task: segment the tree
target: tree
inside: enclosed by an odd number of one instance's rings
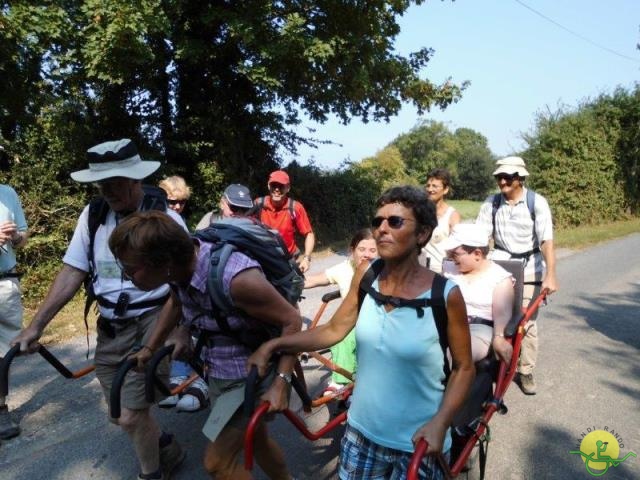
[[[359,177],[378,187],[378,195],[387,189],[393,186],[405,184],[417,184],[414,178],[410,177],[406,172],[406,166],[398,149],[394,146],[388,146],[372,157],[365,158],[359,163],[353,164],[352,168],[355,174]]]
[[[446,168],[455,173],[456,165],[445,153],[453,147],[451,133],[444,123],[431,120],[426,120],[419,123],[407,133],[400,135],[391,142],[400,152],[406,166],[407,174],[422,184],[426,183],[428,172],[436,168]]]
[[[394,40],[399,31],[398,19],[414,1],[333,2],[329,1],[205,0],[19,0],[0,3],[0,68],[4,76],[0,91],[0,140],[12,158],[31,168],[29,175],[17,168],[3,176],[21,185],[23,195],[34,195],[25,202],[33,207],[31,225],[44,225],[58,240],[68,236],[70,218],[76,217],[90,190],[69,181],[68,173],[83,166],[85,149],[98,142],[123,137],[133,138],[143,156],[167,160],[162,173],[182,173],[205,204],[215,203],[226,180],[241,181],[261,190],[268,171],[279,164],[278,149],[294,151],[301,142],[311,143],[315,140],[297,135],[292,128],[299,124],[302,113],[321,123],[333,114],[346,124],[355,116],[365,120],[387,120],[398,112],[403,103],[412,103],[421,113],[435,107],[443,108],[459,98],[465,85],[454,85],[448,80],[438,86],[421,75],[433,53],[428,47],[403,57],[394,51]],[[59,258],[58,241],[54,253],[32,241],[33,258]],[[38,202],[53,210],[68,199],[64,217],[38,210]],[[352,185],[354,173],[344,173],[344,185]]]
[[[453,187],[451,194],[452,198],[482,200],[493,185],[491,174],[491,169],[493,157],[485,137],[479,133],[467,128],[461,128],[452,133],[444,123],[428,120],[420,123],[409,132],[398,136],[391,144],[399,150],[406,167],[407,175],[421,184],[425,184],[430,171],[436,168],[447,168],[451,174]]]
[[[494,185],[494,181],[492,175],[494,163],[494,157],[488,146],[487,138],[472,129],[460,128],[453,133],[453,142],[454,148],[446,154],[446,164],[455,164],[452,194],[452,198],[459,199],[483,200]]]
[[[525,137],[529,148],[522,154],[528,161],[528,169],[531,174],[529,182],[532,188],[545,195],[552,208],[555,223],[560,226],[572,226],[584,224],[594,224],[621,218],[624,214],[625,198],[620,166],[618,162],[616,149],[620,136],[620,130],[617,122],[611,122],[611,116],[599,106],[586,102],[573,111],[562,110],[538,116],[533,134]]]
[[[40,79],[60,95],[66,95],[71,87],[84,91],[96,132],[110,132],[111,136],[129,136],[165,155],[166,159],[192,173],[197,162],[216,162],[227,174],[263,178],[264,171],[277,163],[277,147],[295,151],[297,143],[313,141],[299,136],[290,129],[300,122],[299,114],[303,110],[311,119],[322,122],[332,113],[346,124],[352,118],[386,120],[398,112],[403,102],[413,103],[420,113],[435,106],[443,108],[460,97],[461,88],[447,81],[438,86],[418,75],[434,53],[426,47],[405,57],[393,52],[393,42],[399,31],[397,20],[413,1],[307,2],[252,0],[190,2],[183,0],[58,0],[43,2],[17,2],[5,5],[3,15],[17,31],[38,33],[16,36],[17,44],[6,47],[23,49]]]

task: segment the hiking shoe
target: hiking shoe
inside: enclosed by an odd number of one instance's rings
[[[167,397],[159,402],[158,406],[162,408],[172,408],[176,406],[180,398],[178,394],[172,395]],[[170,378],[170,391],[177,387],[185,381],[187,380],[188,376],[176,376]]]
[[[166,446],[160,447],[160,469],[162,473],[162,480],[170,480],[173,471],[182,464],[186,456],[186,453],[178,443],[173,434],[170,434],[171,441]]]
[[[20,430],[19,426],[12,421],[7,406],[0,407],[0,439],[10,439],[19,435],[20,434]]]
[[[179,400],[176,405],[176,410],[182,412],[196,412],[208,406],[208,400],[209,396],[207,383],[201,378],[197,378],[183,393],[182,397]]]
[[[523,393],[527,395],[536,395],[536,385],[532,374],[519,374],[519,381],[518,383]]]

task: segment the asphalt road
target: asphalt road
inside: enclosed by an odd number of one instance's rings
[[[486,479],[591,479],[580,457],[568,452],[577,449],[582,433],[588,433],[588,428],[615,430],[621,438],[621,457],[628,451],[640,453],[640,235],[634,235],[563,257],[559,261],[558,270],[561,289],[542,310],[540,317],[541,353],[537,370],[538,396],[523,396],[515,385],[507,392],[506,401],[509,411],[505,416],[494,416],[491,422],[491,438]],[[15,418],[20,420],[23,435],[0,444],[0,479],[134,479],[139,471],[126,436],[106,420],[106,407],[94,374],[77,380],[65,380],[37,355],[16,358],[11,371],[10,407]],[[272,424],[273,435],[283,446],[292,472],[298,479],[334,479],[340,432],[315,443],[307,441],[280,415]],[[205,438],[200,432],[207,413],[186,414],[157,409],[157,416],[163,427],[175,433],[188,452],[187,461],[174,476],[175,480],[207,478],[200,465]],[[74,368],[82,367],[85,353],[85,340],[81,337],[68,344],[51,347],[53,352]],[[640,479],[640,458],[632,458],[605,473],[605,479]],[[320,296],[331,289],[320,288],[308,291],[301,307],[304,315],[310,319],[318,308]],[[316,365],[310,363],[306,368],[308,384],[317,391],[328,375]],[[317,428],[330,417],[325,408],[306,418],[310,427]],[[313,261],[312,271],[318,271],[341,260],[337,255]],[[266,478],[256,470],[256,478]]]

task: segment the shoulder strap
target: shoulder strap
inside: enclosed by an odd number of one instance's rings
[[[535,224],[535,217],[536,219],[535,210],[535,192],[531,190],[527,190],[526,197],[526,201],[528,209],[532,220]]]
[[[95,280],[96,271],[95,266],[94,249],[96,232],[100,225],[105,223],[107,215],[109,211],[109,207],[103,196],[93,198],[90,202],[88,214],[88,235],[89,233],[88,258],[89,270],[85,284],[87,291],[87,300],[89,303],[85,305],[85,318],[88,313],[90,305],[95,298],[93,294],[93,290],[92,286]]]
[[[258,200],[255,207],[255,213],[258,219],[259,217],[260,219],[260,215],[263,209],[265,204],[266,198],[267,197],[263,196],[256,199]]]
[[[496,222],[495,224],[495,221],[496,215],[500,205],[502,197],[502,194],[498,193],[499,194],[494,194],[492,201],[492,235],[495,240],[496,227],[495,229]]]
[[[223,281],[224,270],[231,254],[238,249],[230,243],[224,243],[218,248],[212,248],[211,250],[208,280],[209,292],[213,306],[220,315],[215,315],[216,319],[219,316],[227,316],[233,310],[233,306],[224,294]],[[227,325],[219,325],[223,331],[230,330],[228,324],[225,319],[224,323]]]
[[[89,271],[84,281],[85,291],[84,321],[85,325],[87,341],[87,359],[89,356],[89,339],[88,316],[92,305],[96,299],[93,285],[96,279],[96,273],[94,251],[95,238],[97,230],[100,225],[105,223],[109,207],[103,196],[93,198],[90,202],[88,214],[88,232],[89,236],[88,255],[88,261]]]
[[[431,305],[435,323],[438,333],[440,346],[443,352],[444,358],[443,368],[445,377],[443,383],[446,384],[451,372],[447,354],[447,350],[449,346],[448,341],[448,318],[446,308],[446,304],[444,296],[444,291],[446,284],[446,278],[439,274],[435,274],[431,291]]]
[[[526,199],[527,207],[530,213],[530,215],[533,225],[532,230],[532,234],[534,249],[539,248],[539,244],[537,235],[536,231],[536,227],[535,220],[536,222],[535,205],[535,192],[528,189],[526,193]]]
[[[441,274],[435,274],[431,290],[431,298],[427,299],[406,299],[384,295],[377,291],[372,286],[373,282],[379,275],[384,265],[383,259],[376,259],[365,273],[359,285],[358,300],[358,312],[360,311],[363,302],[366,295],[370,295],[378,304],[390,304],[396,307],[402,307],[415,308],[419,317],[424,315],[423,309],[429,307],[432,309],[435,325],[438,333],[439,343],[443,353],[443,365],[444,377],[443,384],[446,385],[451,372],[447,356],[448,342],[448,318],[446,308],[446,302],[444,296],[444,292],[447,280]]]
[[[290,217],[295,229],[295,221],[296,217],[295,208],[295,200],[289,197],[288,200],[289,206],[288,204]]]
[[[360,282],[358,293],[358,312],[360,312],[364,299],[371,288],[372,290],[372,285],[375,280],[381,272],[384,266],[384,260],[380,258],[374,260],[364,274]]]

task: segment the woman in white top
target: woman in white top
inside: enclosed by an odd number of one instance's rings
[[[451,261],[445,261],[444,276],[453,279],[458,285],[465,301],[470,326],[472,355],[474,363],[488,356],[490,345],[499,357],[506,362],[510,362],[513,349],[511,345],[504,337],[504,331],[512,316],[514,297],[513,277],[506,270],[487,258],[489,241],[486,232],[479,224],[459,224],[452,231],[448,239],[442,243]]]
[[[452,207],[445,202],[445,198],[450,191],[451,179],[449,171],[445,169],[439,168],[429,172],[425,189],[430,199],[435,203],[438,225],[433,232],[431,239],[428,244],[424,247],[423,252],[429,260],[429,267],[433,272],[441,273],[442,269],[442,261],[445,256],[445,251],[442,247],[442,243],[449,235],[452,228],[460,222],[460,214]]]
[[[349,249],[350,255],[347,260],[331,267],[320,273],[306,276],[304,288],[310,288],[337,284],[342,299],[348,293],[355,270],[361,262],[370,262],[377,257],[377,247],[371,230],[366,228],[358,231],[351,239]],[[354,372],[357,366],[356,355],[355,330],[351,330],[347,337],[331,348],[332,361],[350,372]],[[337,372],[333,372],[326,393],[336,390],[351,381]]]

